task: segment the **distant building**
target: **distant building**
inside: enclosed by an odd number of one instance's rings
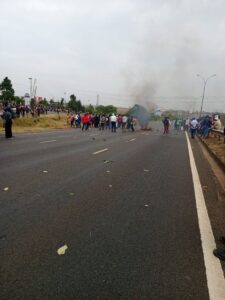
[[[161,117],[162,116],[162,112],[160,108],[156,108],[154,111],[154,115],[157,116]]]

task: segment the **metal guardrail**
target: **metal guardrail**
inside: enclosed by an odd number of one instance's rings
[[[224,131],[222,130],[211,129],[210,132],[212,136],[213,134],[214,138],[216,138],[219,140],[217,141],[223,140],[225,144],[225,138]]]

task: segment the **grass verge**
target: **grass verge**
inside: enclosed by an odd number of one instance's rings
[[[26,132],[34,132],[47,131],[55,129],[64,129],[69,127],[66,123],[66,114],[59,114],[61,115],[55,114],[49,114],[47,115],[42,115],[39,117],[31,117],[33,116],[23,117],[13,119],[13,124],[12,129],[13,133]],[[3,125],[3,121],[4,120],[0,119],[0,125],[2,129],[3,132],[4,130]]]

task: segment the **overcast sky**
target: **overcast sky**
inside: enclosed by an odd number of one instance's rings
[[[37,78],[37,96],[58,99],[65,96],[68,100],[70,94],[74,93],[84,103],[96,104],[97,93],[101,104],[111,104],[119,106],[130,106],[136,102],[144,104],[154,103],[163,108],[170,108],[199,109],[203,86],[203,80],[195,75],[199,73],[206,78],[213,74],[218,75],[207,81],[204,109],[211,110],[225,111],[225,0],[96,0],[0,0],[0,80],[7,76],[11,79],[17,95],[23,95],[30,90],[28,77]]]

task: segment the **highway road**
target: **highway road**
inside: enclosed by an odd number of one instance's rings
[[[224,263],[213,257],[203,256],[204,246],[204,235],[200,229],[190,157],[186,136],[183,132],[178,134],[172,132],[166,137],[157,128],[151,132],[140,131],[123,133],[101,132],[95,129],[85,132],[75,129],[62,130],[43,133],[17,134],[14,139],[6,140],[0,136],[0,260],[0,299],[68,299],[194,299],[199,300],[212,299],[213,295],[218,295],[218,300],[225,295],[222,283],[219,292],[216,287],[223,274]],[[219,186],[196,140],[190,142],[194,154],[216,243],[218,235],[225,232],[224,203],[223,193],[219,191]],[[211,263],[215,263],[213,273],[210,268]],[[59,255],[57,251],[64,250],[64,254]]]

